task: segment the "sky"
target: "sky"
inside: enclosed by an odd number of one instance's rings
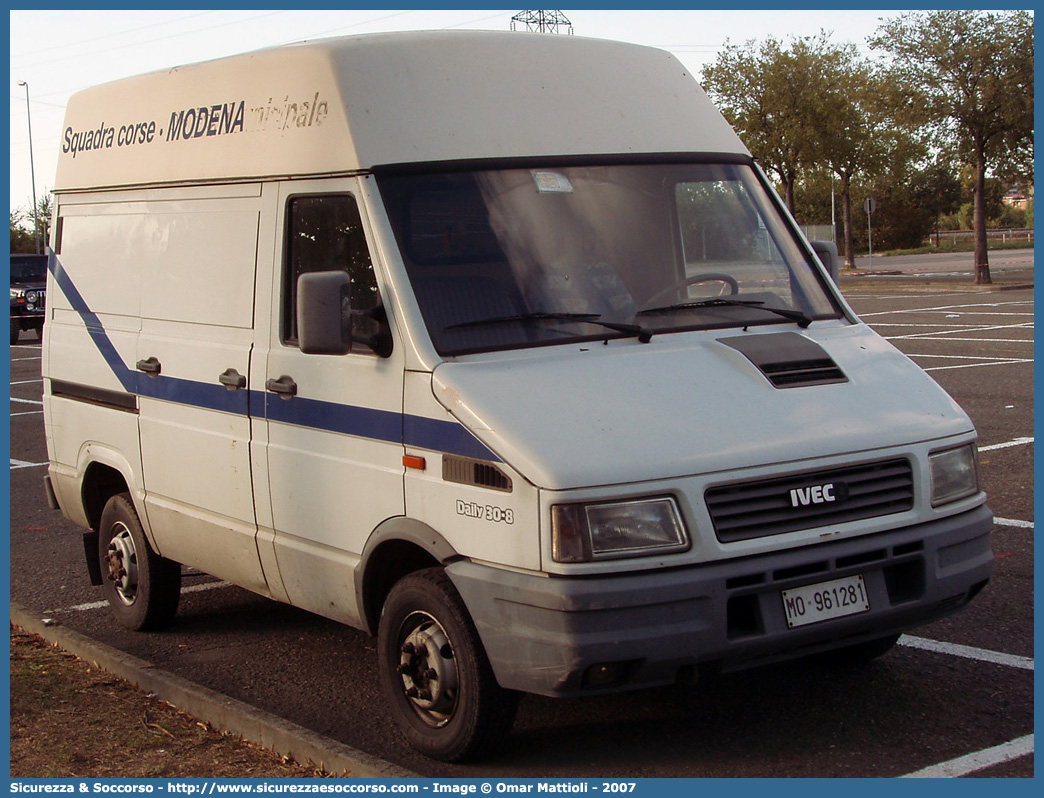
[[[10,147],[10,207],[31,209],[34,171],[37,197],[42,197],[53,185],[65,107],[69,96],[82,88],[138,74],[302,40],[400,30],[471,29],[511,30],[511,18],[521,10],[345,10],[293,11],[276,9],[119,11],[61,10],[10,11],[10,86],[11,110]],[[698,78],[703,65],[713,63],[723,46],[772,37],[783,41],[826,31],[837,44],[852,43],[868,54],[866,42],[884,19],[896,17],[899,11],[674,10],[648,11],[562,9],[577,36],[618,40],[657,47],[671,52]],[[29,124],[32,129],[33,170],[30,166]]]

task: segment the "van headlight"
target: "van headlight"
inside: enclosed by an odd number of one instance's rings
[[[977,450],[975,444],[969,444],[960,447],[930,454],[929,461],[931,488],[931,505],[937,506],[952,502],[978,493],[979,489]]]
[[[556,562],[573,563],[616,558],[647,556],[686,549],[690,543],[675,500],[669,497],[630,501],[582,504],[565,504],[552,506],[552,557]]]

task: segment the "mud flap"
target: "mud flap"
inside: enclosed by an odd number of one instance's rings
[[[98,532],[93,530],[83,533],[83,542],[88,572],[91,584],[95,586],[102,586],[102,576],[98,550],[98,540],[99,536]]]

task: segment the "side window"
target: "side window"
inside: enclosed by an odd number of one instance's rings
[[[298,278],[302,273],[341,270],[349,274],[351,281],[351,300],[356,338],[374,336],[379,330],[378,323],[362,314],[381,306],[381,301],[355,198],[350,195],[312,195],[294,197],[289,200],[287,211],[286,253],[283,292],[283,317],[282,340],[289,345],[297,345],[296,303]],[[356,344],[354,351],[369,351],[365,345]]]

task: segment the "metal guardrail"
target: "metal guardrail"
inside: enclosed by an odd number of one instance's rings
[[[1005,229],[987,229],[987,240],[998,240],[1005,243],[1010,242],[1025,241],[1031,245],[1034,240],[1034,228],[1009,228]],[[926,238],[925,243],[931,243],[938,244],[942,241],[954,241],[967,240],[973,238],[975,232],[971,230],[957,230],[955,231],[945,231],[933,232]]]

